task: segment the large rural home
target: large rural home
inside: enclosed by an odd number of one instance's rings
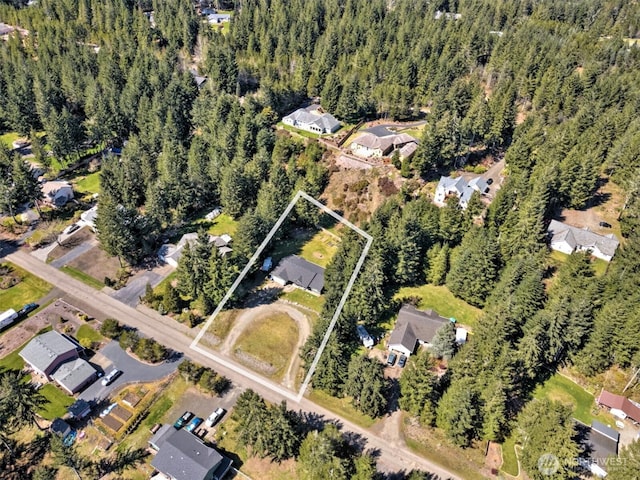
[[[547,231],[550,238],[550,248],[569,255],[575,251],[582,252],[587,252],[596,257],[604,260],[608,262],[612,259],[620,243],[613,234],[603,236],[584,228],[583,229],[575,227],[553,220],[549,224]]]
[[[166,244],[161,247],[158,252],[158,258],[162,261],[172,266],[177,268],[179,260],[186,245],[193,246],[198,237],[197,233],[194,232],[183,235],[177,245],[171,244]],[[209,235],[209,243],[212,243],[217,249],[220,256],[225,256],[232,252],[231,244],[233,239],[227,234],[224,234],[220,236]]]
[[[408,356],[414,353],[418,344],[429,346],[438,329],[452,320],[440,316],[432,310],[424,311],[416,309],[413,305],[405,304],[399,311],[396,324],[388,342],[388,349]]]
[[[54,380],[69,393],[73,394],[81,390],[90,383],[94,381],[97,376],[96,370],[87,362],[79,357],[81,347],[63,335],[55,331],[51,331],[37,336],[26,345],[19,354],[33,371],[49,380]]]
[[[325,112],[319,105],[314,104],[308,107],[299,109],[288,115],[282,118],[282,122],[286,125],[313,133],[318,134],[328,134],[333,133],[340,128],[340,122],[330,114]]]
[[[448,197],[454,196],[459,199],[459,204],[462,209],[466,209],[471,198],[475,191],[482,195],[486,194],[489,189],[487,182],[481,177],[476,177],[468,182],[462,177],[453,178],[448,176],[441,176],[440,180],[436,188],[434,199],[434,203],[439,206],[444,206]]]
[[[272,280],[281,285],[292,284],[313,294],[320,295],[324,286],[324,270],[323,268],[300,257],[295,255],[291,255],[282,259],[270,275]]]
[[[362,134],[352,141],[350,148],[353,154],[363,158],[379,158],[390,155],[397,150],[401,159],[408,158],[412,156],[417,148],[418,140],[408,134],[393,132],[382,126],[377,126],[364,130]]]
[[[182,429],[177,430],[171,425],[163,425],[149,441],[149,445],[157,452],[151,464],[159,473],[151,478],[154,480],[222,480],[231,467],[232,461],[218,452],[215,448],[206,445],[192,433]]]
[[[43,197],[44,202],[57,207],[64,206],[66,203],[74,198],[73,189],[71,184],[65,181],[49,181],[42,184],[42,191],[44,198]]]

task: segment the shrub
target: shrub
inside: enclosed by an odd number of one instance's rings
[[[91,349],[93,345],[92,339],[91,341],[89,338],[84,337],[79,340],[80,345],[84,348],[89,349]]]
[[[128,331],[124,330],[120,334],[119,339],[119,343],[122,349],[125,350],[130,349],[135,352],[137,347],[140,340],[139,335],[135,331],[131,330]]]
[[[109,338],[114,339],[118,338],[123,331],[123,328],[116,319],[108,318],[102,324],[100,328],[100,333],[105,336]]]
[[[482,165],[478,165],[473,168],[473,173],[478,174],[482,174],[486,173],[487,169],[488,168]]]

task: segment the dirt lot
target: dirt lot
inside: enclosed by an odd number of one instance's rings
[[[47,261],[53,261],[63,256],[81,244],[93,238],[93,234],[89,228],[90,227],[84,227],[64,241],[61,245],[57,246],[48,254]]]
[[[84,272],[102,283],[105,277],[115,278],[117,272],[121,265],[116,257],[111,257],[98,246],[93,248],[69,263],[69,266]]]

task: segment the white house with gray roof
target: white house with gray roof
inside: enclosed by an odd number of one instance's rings
[[[313,104],[308,107],[299,109],[288,115],[282,118],[282,122],[286,125],[313,133],[318,134],[328,134],[333,133],[340,128],[340,122],[330,114],[326,112],[318,105]]]
[[[440,327],[441,327],[452,320],[440,316],[432,310],[424,311],[416,309],[413,305],[405,304],[399,311],[396,323],[388,342],[388,349],[409,356],[413,354],[418,344],[423,345],[430,345],[433,338]]]
[[[177,245],[171,244],[166,244],[161,246],[158,252],[158,258],[162,261],[176,268],[182,255],[184,249],[187,244],[191,247],[194,245],[198,237],[198,233],[194,232],[183,235]],[[231,246],[232,238],[229,234],[224,234],[219,236],[209,235],[209,243],[214,244],[218,251],[218,254],[223,257],[233,252]]]
[[[152,479],[187,480],[222,480],[231,467],[232,461],[218,452],[215,448],[208,446],[192,433],[182,429],[177,430],[171,425],[163,425],[149,441],[150,446],[158,452],[150,464],[160,473]]]
[[[459,199],[459,204],[462,209],[466,209],[471,198],[474,192],[477,192],[481,195],[485,195],[489,189],[487,182],[481,177],[474,178],[468,182],[462,177],[453,178],[448,176],[441,176],[440,180],[436,188],[434,199],[434,203],[439,206],[444,206],[448,197],[455,196]]]
[[[612,234],[604,235],[600,235],[585,228],[579,228],[565,224],[555,220],[551,220],[547,230],[550,238],[550,248],[566,254],[570,254],[576,251],[581,252],[587,252],[596,257],[604,260],[608,262],[612,259],[619,245],[618,239]]]

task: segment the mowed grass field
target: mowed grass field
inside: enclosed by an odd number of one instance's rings
[[[300,252],[301,257],[324,268],[327,266],[337,251],[340,241],[340,240],[328,232],[324,231],[319,231],[308,240],[303,246]]]
[[[16,132],[7,132],[0,135],[0,141],[4,143],[9,149],[13,149],[13,142],[19,138],[20,138],[20,135]]]
[[[296,288],[290,292],[286,292],[279,297],[283,300],[295,303],[301,305],[319,313],[320,313],[324,304],[325,300],[324,296],[317,296]]]
[[[78,192],[83,193],[90,193],[92,194],[99,193],[100,189],[100,183],[99,172],[95,172],[82,177],[75,182],[75,188]]]
[[[4,311],[10,309],[18,310],[28,303],[34,302],[48,293],[53,288],[50,284],[13,264],[7,262],[0,265],[5,266],[10,266],[12,274],[19,276],[22,280],[17,284],[7,289],[0,289],[0,311]]]
[[[468,326],[473,329],[476,325],[481,315],[481,310],[468,304],[462,300],[457,298],[450,292],[446,286],[437,286],[428,284],[417,287],[405,287],[399,290],[394,298],[398,299],[410,297],[416,297],[421,298],[417,308],[424,310],[427,309],[432,309],[441,316],[448,318],[453,317],[460,323]]]
[[[237,230],[238,222],[228,215],[223,213],[209,223],[208,233],[212,235],[220,235],[227,234],[233,237]]]
[[[238,349],[272,366],[274,370],[271,378],[281,378],[287,367],[297,345],[299,334],[297,323],[288,315],[284,313],[276,313],[265,318],[256,320],[251,326],[243,331],[234,346],[234,350]]]

